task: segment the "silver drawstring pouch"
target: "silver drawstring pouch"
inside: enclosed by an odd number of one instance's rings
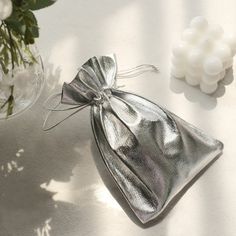
[[[140,73],[138,72],[147,68],[156,69],[152,66],[144,65],[132,70],[121,73],[117,73],[117,67],[115,55],[91,58],[82,66],[75,78],[70,84],[64,83],[60,97],[60,104],[73,105],[70,109],[76,109],[71,115],[88,106],[91,106],[91,122],[93,131],[98,148],[105,164],[128,203],[130,207],[142,223],[146,223],[152,220],[165,210],[167,206],[176,195],[187,186],[194,177],[218,156],[222,153],[223,144],[219,141],[210,137],[203,132],[164,108],[140,96],[116,89],[116,78],[131,77]],[[60,122],[48,128],[47,127],[48,116],[44,124],[44,130],[48,130],[58,125]],[[60,110],[55,107],[52,111]]]

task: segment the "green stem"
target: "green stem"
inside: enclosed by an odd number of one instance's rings
[[[26,49],[30,55],[32,62],[37,63],[38,63],[37,59],[35,58],[29,47],[29,46],[26,45]]]
[[[7,24],[4,23],[4,25],[6,28],[9,36],[10,50],[11,56],[12,70],[12,77],[13,75],[13,71],[15,66],[14,63],[14,50],[13,52],[14,48],[14,42],[12,37],[11,32]]]
[[[12,115],[13,111],[14,103],[14,95],[13,97],[14,89],[14,85],[11,85],[10,88],[10,94],[8,98],[0,108],[1,111],[7,104],[7,111],[6,118],[8,118],[8,116]]]
[[[14,98],[13,94],[14,90],[14,85],[13,85],[10,87],[11,93],[8,99],[7,115],[7,117],[11,115],[12,115],[13,111],[14,103]]]
[[[24,58],[19,47],[18,46],[17,42],[14,42],[16,50],[17,50],[22,62],[24,66],[25,68],[26,66],[25,59]]]
[[[4,108],[8,102],[9,101],[9,97],[3,104],[0,108],[0,110]]]

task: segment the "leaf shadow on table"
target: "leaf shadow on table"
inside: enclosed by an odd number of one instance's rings
[[[226,87],[232,83],[234,79],[233,73],[233,69],[231,68],[226,71],[226,75],[224,79],[220,82],[218,88],[214,93],[209,95],[205,94],[200,90],[199,86],[194,86],[194,87],[187,84],[184,80],[178,79],[172,76],[170,78],[170,89],[175,93],[180,94],[184,94],[185,98],[189,100],[190,102],[195,103],[199,103],[201,107],[202,107],[207,110],[211,110],[215,108],[217,105],[217,100],[224,96],[224,95],[226,91]]]
[[[73,174],[72,171],[75,165],[79,163],[80,157],[71,147],[65,148],[62,134],[68,133],[75,136],[74,140],[78,141],[77,136],[73,128],[76,124],[77,120],[72,121],[75,125],[67,124],[61,125],[60,129],[56,129],[49,133],[43,131],[42,128],[43,119],[40,119],[45,112],[42,107],[42,104],[52,89],[57,90],[57,82],[60,76],[60,68],[53,70],[52,65],[46,65],[47,83],[39,99],[35,105],[16,119],[11,119],[0,125],[0,151],[5,154],[0,156],[0,185],[1,189],[0,196],[0,235],[7,236],[15,236],[19,235],[30,236],[68,235],[70,226],[75,228],[78,223],[78,215],[79,208],[75,208],[73,204],[69,203],[57,202],[53,200],[54,193],[47,191],[41,187],[42,184],[46,185],[52,180],[63,182],[69,182]],[[70,222],[65,223],[65,215],[69,215],[73,216]],[[86,136],[80,138],[86,139]],[[25,144],[30,143],[30,145]]]
[[[93,155],[94,161],[101,177],[106,187],[107,187],[111,194],[116,200],[120,205],[127,215],[135,224],[144,229],[152,227],[160,223],[165,224],[164,219],[171,215],[171,211],[181,198],[194,183],[207,171],[207,169],[221,156],[219,155],[214,159],[203,169],[177,194],[170,202],[167,206],[165,210],[158,216],[156,218],[145,224],[141,223],[141,222],[134,213],[127,202],[127,201],[119,189],[114,179],[108,170],[104,162],[96,145],[95,141],[94,141],[91,146],[92,151]]]

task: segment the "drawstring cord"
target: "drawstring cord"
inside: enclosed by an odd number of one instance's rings
[[[158,68],[156,66],[149,64],[144,64],[137,66],[133,68],[125,70],[122,70],[118,72],[116,77],[118,78],[116,79],[122,79],[133,78],[150,71],[159,72]]]
[[[79,105],[63,109],[58,109],[58,107],[61,103],[60,101],[53,107],[47,106],[47,105],[51,100],[61,96],[62,93],[57,93],[52,95],[45,101],[43,106],[48,112],[45,118],[43,125],[43,131],[48,131],[54,128],[78,112],[84,109],[92,104],[97,102],[104,96],[109,102],[109,98],[106,93],[103,92],[103,95],[99,95],[99,97],[95,96],[95,100],[83,105]],[[149,64],[143,64],[133,68],[119,71],[116,76],[117,79],[122,79],[133,78],[150,71],[159,72],[158,68],[156,66]],[[76,109],[75,111],[60,121],[48,127],[47,128],[47,123],[52,112],[73,110]],[[83,84],[92,90],[96,95],[99,91],[96,91],[84,81],[80,80]],[[89,74],[87,70],[85,68],[81,68],[84,70]],[[121,86],[117,86],[117,88],[124,87],[122,84]]]

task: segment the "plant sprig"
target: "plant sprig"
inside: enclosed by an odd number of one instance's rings
[[[39,30],[38,23],[33,11],[41,9],[49,6],[55,3],[55,0],[12,0],[12,4],[13,8],[12,14],[6,20],[1,21],[0,30],[0,69],[2,69],[3,73],[7,75],[12,70],[12,78],[14,75],[14,71],[15,67],[23,66],[25,67],[29,64],[35,63],[36,61],[30,49],[29,45],[36,43],[34,39],[39,37]],[[14,90],[14,86],[10,86],[10,95],[0,108],[0,110],[4,108],[7,104],[7,116],[11,115],[13,111],[14,96],[13,95]],[[27,61],[23,55],[25,52],[28,56]]]

